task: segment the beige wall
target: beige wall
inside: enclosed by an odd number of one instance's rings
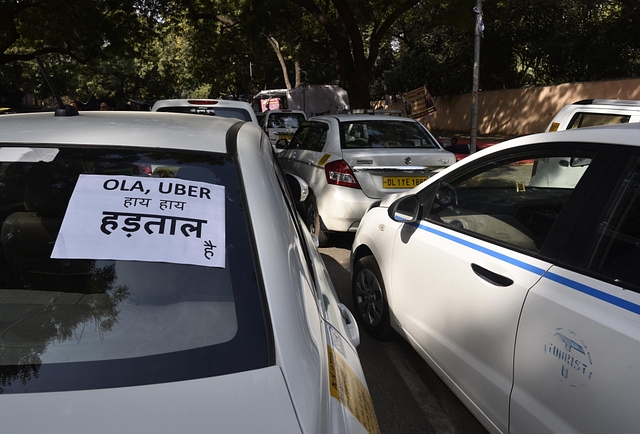
[[[564,105],[585,99],[599,98],[610,99],[640,99],[640,79],[630,79],[602,82],[588,82],[510,90],[480,92],[478,99],[478,135],[520,135],[543,132],[553,117]],[[436,114],[420,119],[430,130],[469,133],[471,125],[471,93],[452,97],[434,97],[437,110]]]

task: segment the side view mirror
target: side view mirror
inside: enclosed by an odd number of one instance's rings
[[[285,139],[280,139],[276,141],[275,146],[278,149],[285,149],[288,147],[289,141]]]
[[[392,203],[388,209],[388,214],[391,219],[397,222],[407,223],[408,222],[415,222],[421,218],[422,210],[421,202],[418,196],[414,194],[405,196]]]
[[[286,173],[285,176],[288,186],[293,198],[297,202],[304,202],[309,194],[309,187],[307,183],[301,178],[296,175],[290,173]]]

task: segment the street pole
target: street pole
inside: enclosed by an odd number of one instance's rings
[[[480,43],[483,23],[482,16],[482,0],[477,0],[477,5],[473,8],[476,15],[474,54],[473,75],[472,98],[471,128],[470,137],[470,153],[476,152],[477,146],[476,147],[478,126],[478,104],[479,82]]]

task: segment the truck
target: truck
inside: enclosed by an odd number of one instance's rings
[[[290,90],[284,89],[263,90],[256,95],[253,100],[253,106],[255,111],[259,113],[267,110],[284,109],[289,109],[300,110],[304,112],[307,118],[318,115],[341,113],[349,111],[349,99],[346,91],[339,86],[335,85],[303,85]]]

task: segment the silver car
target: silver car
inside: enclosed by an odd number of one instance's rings
[[[312,238],[295,210],[295,202],[305,197],[306,184],[279,171],[267,138],[256,124],[237,120],[163,113],[84,112],[77,116],[59,117],[52,113],[0,116],[0,221],[0,417],[3,433],[105,433],[373,433],[380,432],[356,349],[360,337],[353,316],[339,301]]]
[[[418,185],[429,178],[434,172],[455,163],[455,156],[442,148],[438,142],[422,124],[410,118],[384,115],[360,115],[347,114],[313,117],[301,125],[291,141],[279,155],[279,160],[284,171],[295,174],[305,180],[311,190],[305,204],[305,218],[309,229],[317,235],[321,245],[325,244],[329,232],[355,232],[364,213],[375,202],[390,193],[405,191]]]

